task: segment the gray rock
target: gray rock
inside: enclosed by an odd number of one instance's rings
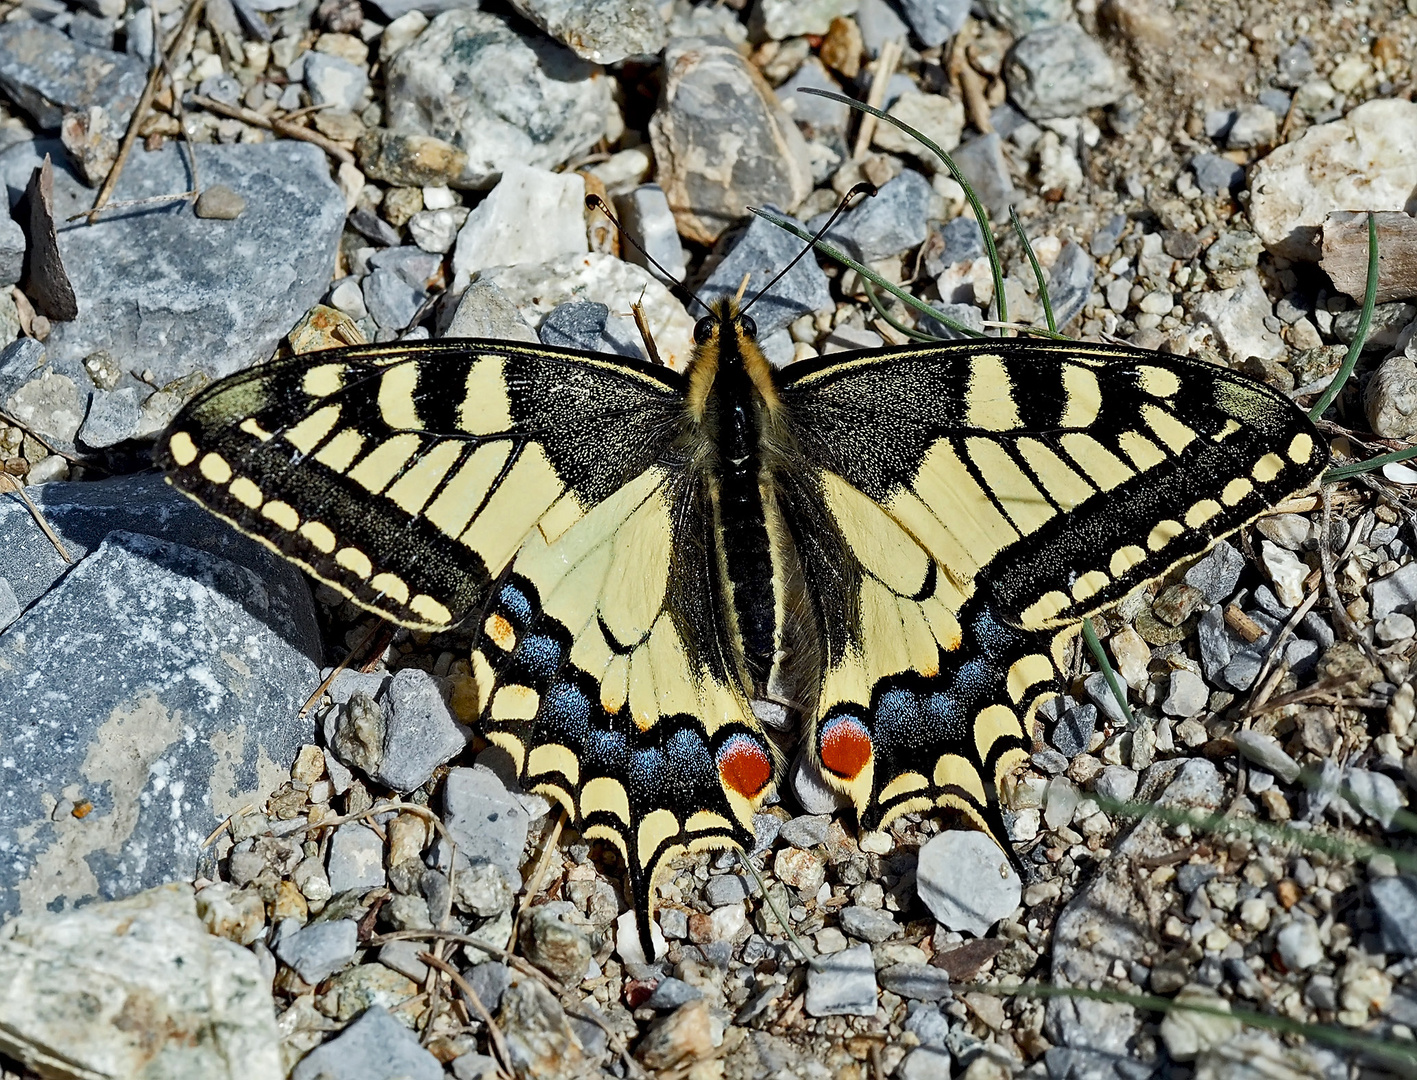
[[[1097,708],[1115,726],[1127,724],[1127,718],[1103,671],[1099,671],[1089,674],[1084,681],[1084,687],[1089,699]],[[1126,683],[1119,679],[1122,691],[1126,692]]]
[[[136,390],[127,386],[109,392],[96,391],[92,395],[88,413],[76,436],[82,445],[101,450],[137,436],[141,420]]]
[[[465,205],[420,211],[412,216],[407,223],[409,235],[420,249],[428,253],[445,254],[453,248],[459,232],[470,212]]]
[[[63,166],[58,143],[22,142],[0,154],[0,170],[14,205],[45,152],[54,153],[54,196],[60,254],[78,300],[79,319],[56,323],[45,344],[52,367],[84,386],[83,359],[98,350],[109,352],[120,371],[149,369],[160,386],[198,370],[215,379],[269,357],[278,341],[321,298],[330,278],[345,215],[344,199],[330,177],[324,154],[311,144],[283,140],[259,144],[209,145],[202,155],[202,183],[227,185],[246,199],[249,208],[234,221],[199,219],[183,201],[153,205],[141,212],[105,215],[92,225],[65,219],[92,206],[93,193]],[[116,202],[184,191],[191,184],[184,150],[171,143],[160,151],[132,153],[112,197]]]
[[[574,906],[568,901],[552,901],[532,908],[523,926],[522,939],[523,952],[528,960],[566,985],[575,985],[583,979],[591,961],[594,949],[586,928],[578,921]]]
[[[852,905],[842,909],[839,917],[842,931],[851,936],[872,943],[877,943],[887,940],[898,932],[900,928],[890,913],[883,910]]]
[[[713,271],[700,289],[698,294],[707,303],[736,294],[745,274],[752,275],[745,298],[745,304],[800,252],[804,242],[766,220],[755,216],[729,252]],[[797,318],[832,305],[828,279],[814,258],[809,255],[802,259],[753,306],[751,313],[762,339],[787,326]]]
[[[679,240],[675,220],[663,190],[656,184],[644,184],[615,200],[622,226],[644,252],[632,245],[624,245],[623,257],[628,261],[644,267],[661,279],[677,284],[682,282],[686,273],[685,253]]]
[[[852,109],[844,104],[814,95],[798,92],[803,89],[817,89],[842,95],[843,89],[816,56],[810,56],[790,78],[777,88],[776,94],[784,109],[810,137],[818,138],[835,136],[839,137],[846,131]]]
[[[426,978],[430,969],[417,955],[428,948],[425,944],[409,940],[394,940],[381,946],[377,955],[379,962],[385,966],[404,975],[415,982],[422,983]]]
[[[970,0],[901,0],[900,6],[916,38],[927,47],[939,46],[957,34],[963,26],[970,13]]]
[[[911,1000],[937,1001],[952,998],[948,973],[942,969],[927,964],[911,963],[901,963],[882,968],[877,977],[882,989]]]
[[[319,674],[310,658],[320,649],[308,589],[295,571],[209,519],[184,537],[194,543],[216,532],[226,533],[204,550],[121,530],[122,523],[178,535],[189,517],[181,499],[152,477],[85,485],[51,484],[32,495],[78,564],[66,566],[17,499],[0,506],[7,551],[0,555],[0,576],[7,577],[24,613],[0,638],[0,729],[6,732],[5,787],[11,794],[0,811],[0,842],[7,846],[10,870],[0,887],[0,914],[49,906],[56,909],[193,876],[202,838],[226,815],[268,796],[272,761],[282,769],[313,736],[313,726],[292,719]],[[91,801],[87,817],[51,813],[55,803]],[[116,507],[103,502],[126,495],[133,501]],[[159,518],[164,506],[177,511],[167,522]],[[261,573],[228,557],[236,552]]]
[[[198,88],[198,94],[212,99],[229,106],[235,106],[239,103],[243,93],[243,89],[239,81],[228,73],[210,77],[202,81]]]
[[[877,1003],[877,987],[874,964],[870,946],[863,944],[820,959],[819,969],[808,969],[805,1007],[808,1014],[815,1017],[842,1015],[874,1016]]]
[[[366,207],[358,206],[348,216],[348,225],[378,247],[397,247],[400,243],[399,233],[391,224]]]
[[[945,1047],[918,1046],[908,1052],[897,1067],[894,1075],[900,1080],[934,1080],[951,1075],[952,1061],[949,1051]]]
[[[318,1046],[296,1064],[290,1075],[292,1080],[442,1080],[444,1075],[441,1062],[419,1044],[418,1036],[379,1005],[373,1005],[334,1038]]]
[[[598,351],[609,316],[609,309],[607,305],[589,301],[580,301],[561,304],[545,317],[538,332],[541,342],[551,346],[594,351]]]
[[[1170,674],[1168,693],[1161,706],[1162,712],[1169,716],[1185,719],[1197,715],[1206,708],[1209,697],[1209,691],[1205,683],[1199,676],[1187,669],[1177,669]]]
[[[1208,604],[1218,604],[1233,595],[1246,561],[1235,547],[1227,541],[1218,541],[1200,560],[1187,569],[1183,579],[1185,583],[1199,589]]]
[[[1281,746],[1276,738],[1248,729],[1242,729],[1234,732],[1232,737],[1239,752],[1250,761],[1272,773],[1286,783],[1293,783],[1300,774],[1300,766]]]
[[[367,310],[378,326],[387,330],[402,331],[410,325],[426,298],[426,294],[423,290],[411,285],[392,268],[377,268],[364,278],[362,285],[362,293]]]
[[[1010,30],[1017,38],[1040,28],[1062,23],[1072,17],[1071,5],[1065,0],[980,0],[980,6],[994,21]]]
[[[588,1074],[591,1064],[560,1003],[541,983],[530,979],[522,979],[505,991],[497,1020],[504,1033],[514,1069],[518,1076],[566,1080]]]
[[[1087,250],[1077,243],[1070,241],[1065,243],[1049,274],[1048,285],[1056,326],[1061,331],[1071,323],[1082,311],[1093,290],[1096,277],[1096,267]]]
[[[461,297],[442,336],[450,338],[468,338],[532,342],[539,342],[537,332],[522,319],[517,308],[495,283],[489,280],[480,280],[471,284]]]
[[[7,578],[0,577],[0,631],[2,631],[20,617],[21,609],[13,588]]]
[[[1058,775],[1065,771],[1069,763],[1068,758],[1055,749],[1045,747],[1044,749],[1033,754],[1031,760],[1035,767],[1050,775]]]
[[[1105,766],[1093,782],[1093,789],[1096,794],[1105,798],[1118,801],[1130,801],[1135,794],[1139,779],[1137,773],[1131,769],[1121,766]]]
[[[1375,880],[1368,886],[1379,918],[1385,951],[1408,957],[1417,957],[1417,876],[1403,875]]]
[[[918,172],[907,169],[882,186],[874,197],[864,199],[840,218],[824,238],[859,261],[870,262],[898,254],[918,245],[925,239],[930,202],[933,192],[930,183]],[[807,226],[814,234],[825,225],[829,215],[823,214],[811,220]]]
[[[704,886],[704,898],[712,907],[716,908],[740,903],[750,896],[761,894],[754,881],[743,875],[725,875],[711,876]]]
[[[117,129],[126,126],[146,80],[143,67],[134,57],[82,44],[42,21],[27,19],[0,24],[0,85],[7,97],[32,116],[41,130],[58,129],[64,113],[83,111],[93,104],[104,107]]]
[[[1379,822],[1385,829],[1391,828],[1396,814],[1403,808],[1405,801],[1396,783],[1387,775],[1369,770],[1353,768],[1347,772],[1346,781],[1350,794],[1347,798],[1350,803]]]
[[[962,303],[932,305],[941,316],[951,319],[956,324],[981,332],[983,331],[983,316],[979,309],[972,304]],[[969,336],[958,331],[942,321],[929,316],[922,316],[917,327],[923,332],[945,340],[957,340]]]
[[[361,108],[368,85],[368,77],[366,69],[343,58],[319,52],[311,52],[305,56],[303,79],[313,104],[351,112]]]
[[[925,1004],[913,1003],[908,1006],[908,1014],[902,1028],[916,1035],[922,1046],[941,1049],[945,1048],[950,1034],[949,1023],[936,1003]]]
[[[473,965],[464,972],[466,978],[473,988],[479,999],[489,1011],[495,1014],[500,1007],[504,995],[511,983],[511,970],[507,965],[497,961],[489,961]]]
[[[18,283],[22,275],[23,263],[26,250],[26,239],[23,228],[9,215],[0,215],[0,289]]]
[[[398,131],[430,135],[453,144],[468,155],[462,184],[476,188],[491,187],[509,163],[552,169],[589,149],[604,134],[613,107],[609,80],[565,48],[549,44],[539,35],[522,33],[506,18],[471,10],[453,10],[437,15],[418,38],[394,57],[387,70],[387,125]]]
[[[468,7],[467,0],[373,0],[373,6],[390,22],[412,11],[418,11],[426,16],[432,17],[445,11]],[[257,0],[268,4],[272,0]],[[283,4],[286,0],[277,0]]]
[[[1104,49],[1077,24],[1069,22],[1033,30],[1016,42],[1005,59],[1004,73],[1013,102],[1034,120],[1073,116],[1116,101],[1127,91],[1126,79],[1116,68]]]
[[[1021,900],[1022,885],[1008,858],[987,835],[973,830],[950,830],[933,836],[919,851],[917,870],[917,888],[920,898],[939,922],[948,928],[982,937],[994,923],[1012,913]]]
[[[400,792],[409,792],[425,784],[436,769],[462,751],[467,743],[466,731],[453,717],[442,686],[431,674],[415,668],[405,668],[395,673],[387,689],[387,720],[384,735],[382,759],[370,774],[373,779]]]
[[[0,1014],[5,1017],[6,1055],[54,1076],[136,1076],[152,1074],[155,1058],[168,1076],[206,1077],[210,1080],[278,1080],[283,1074],[270,980],[255,955],[235,942],[208,933],[197,914],[191,887],[172,884],[112,903],[95,903],[73,912],[28,914],[6,924],[0,939]]]
[[[572,49],[581,58],[600,65],[614,64],[629,57],[657,54],[663,49],[667,39],[665,22],[652,0],[513,0],[513,7],[556,40]]]
[[[805,141],[756,69],[723,39],[677,39],[664,52],[665,83],[660,104],[650,121],[650,135],[656,162],[656,178],[676,211],[681,236],[710,245],[752,206],[777,205],[790,212],[812,189],[811,164]]]
[[[284,963],[294,969],[305,982],[315,985],[342,969],[353,960],[358,947],[358,923],[351,919],[341,919],[288,929],[282,926],[273,948],[275,955]]]
[[[1197,634],[1202,668],[1206,678],[1216,682],[1232,660],[1231,638],[1224,623],[1222,608],[1215,606],[1203,613],[1197,625]]]
[[[783,840],[797,848],[810,848],[825,843],[831,820],[830,815],[800,815],[782,824],[779,834]]]
[[[1412,614],[1417,600],[1417,562],[1409,562],[1391,574],[1374,580],[1370,583],[1368,590],[1373,620],[1377,621],[1396,611]]]
[[[936,277],[949,267],[959,263],[985,257],[985,248],[980,227],[973,217],[960,216],[943,223],[931,223],[934,234],[926,244],[924,268],[928,275]]]
[[[956,165],[975,190],[990,217],[996,219],[1006,219],[1009,207],[1018,196],[1011,179],[1007,160],[1004,155],[1002,140],[997,132],[979,136],[961,144],[950,153]]]
[[[873,57],[878,56],[885,41],[895,39],[905,39],[910,29],[888,0],[861,0],[856,17],[867,53]]]
[[[1090,243],[1089,249],[1092,255],[1099,259],[1105,258],[1115,250],[1120,237],[1126,226],[1128,220],[1124,214],[1114,214],[1106,224],[1100,227],[1093,233]]]
[[[1113,844],[1113,857],[1101,863],[1097,876],[1070,900],[1056,920],[1051,975],[1056,985],[1086,986],[1104,977],[1118,957],[1131,961],[1161,957],[1161,947],[1149,929],[1148,911],[1133,886],[1134,860],[1158,857],[1174,850],[1177,844],[1163,821],[1149,816]],[[1058,1075],[1111,1077],[1119,1074],[1099,1070],[1116,1061],[1134,1061],[1139,1069],[1121,1076],[1150,1076],[1154,1068],[1137,1059],[1133,1040],[1140,1027],[1140,1019],[1131,1005],[1060,997],[1048,1001],[1045,1032],[1055,1046],[1049,1053],[1050,1075],[1055,1059],[1064,1069],[1083,1067],[1086,1072],[1063,1072]],[[1220,805],[1225,787],[1215,766],[1205,759],[1155,765],[1138,797],[1165,807],[1211,810]],[[1169,774],[1173,777],[1157,799],[1153,793]],[[1079,1061],[1074,1052],[1087,1055]]]
[[[1217,877],[1219,873],[1219,868],[1213,864],[1199,863],[1185,863],[1178,868],[1176,878],[1176,886],[1179,891],[1188,897],[1203,885]]]
[[[386,881],[384,866],[384,844],[373,830],[358,822],[347,822],[337,828],[329,845],[326,867],[330,888],[334,895],[352,891],[361,893],[384,885]]]
[[[644,1003],[647,1007],[660,1011],[670,1011],[680,1006],[703,996],[701,990],[673,977],[668,977],[660,981],[648,999]]]
[[[1051,741],[1061,754],[1070,759],[1088,751],[1096,728],[1097,716],[1097,706],[1090,704],[1079,704],[1067,709],[1059,719],[1051,735]]]
[[[1318,927],[1311,917],[1299,913],[1275,935],[1275,947],[1286,968],[1293,972],[1308,970],[1324,959],[1324,951]]]
[[[830,814],[847,804],[847,798],[828,786],[816,768],[805,754],[800,754],[790,771],[790,787],[801,808],[809,814]]]
[[[486,862],[497,867],[514,888],[520,888],[521,879],[519,869],[530,820],[519,799],[508,791],[496,774],[481,764],[470,768],[454,768],[448,771],[443,787],[444,821],[460,852],[473,863]]]

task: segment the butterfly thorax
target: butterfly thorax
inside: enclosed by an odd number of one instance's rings
[[[775,696],[774,677],[783,648],[787,584],[792,578],[793,555],[773,493],[777,490],[776,476],[791,448],[773,370],[756,343],[754,324],[726,300],[696,327],[697,346],[690,370],[686,406],[701,465],[701,480],[707,490],[718,527],[720,581],[734,624],[732,638],[742,642],[742,675],[748,691],[757,696]]]

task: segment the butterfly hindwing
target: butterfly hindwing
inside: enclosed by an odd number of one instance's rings
[[[907,349],[817,362],[789,372],[782,391],[807,461],[820,469],[827,508],[855,553],[899,547],[907,535],[948,585],[961,645],[942,652],[937,673],[891,658],[882,620],[872,615],[870,564],[861,576],[859,638],[866,664],[828,660],[813,743],[825,773],[850,792],[870,825],[933,802],[957,802],[955,777],[978,773],[992,799],[1005,763],[1022,760],[1033,710],[1051,686],[1057,648],[1086,616],[1158,576],[1316,479],[1327,457],[1312,425],[1286,398],[1260,384],[1201,361],[1120,348],[1053,342],[993,342]],[[817,590],[820,610],[851,604]],[[874,774],[869,781],[850,769],[869,760]],[[966,792],[972,816],[981,795],[977,787]],[[834,677],[852,685],[849,694],[832,690]],[[832,497],[844,483],[860,498]]]
[[[483,640],[473,659],[475,679],[483,690],[482,727],[489,739],[513,755],[525,785],[556,799],[580,824],[583,836],[610,841],[624,857],[647,956],[655,874],[667,860],[683,852],[737,845],[752,849],[752,814],[771,787],[776,768],[773,753],[721,654],[722,626],[711,608],[690,599],[714,593],[711,569],[688,544],[676,545],[676,529],[691,537],[706,530],[693,480],[655,466],[633,479],[561,534],[533,531],[517,556],[486,617]]]
[[[491,342],[438,342],[359,346],[278,359],[222,381],[200,394],[181,412],[156,449],[156,459],[179,489],[359,603],[405,626],[445,629],[479,606],[529,530],[542,521],[561,529],[654,461],[669,436],[680,393],[671,374],[606,359]]]

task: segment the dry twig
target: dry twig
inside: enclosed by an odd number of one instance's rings
[[[201,95],[194,94],[191,99],[193,103],[215,114],[238,120],[291,138],[313,143],[339,162],[353,165],[356,160],[350,151],[310,128],[282,119],[270,118],[256,111],[240,106],[232,106]]]
[[[873,74],[867,104],[876,109],[881,109],[884,103],[889,83],[902,54],[901,43],[894,38],[883,43]],[[877,119],[872,113],[865,113],[861,117],[856,140],[851,159],[857,161],[863,160],[869,149],[872,137],[877,126]]]
[[[59,537],[50,526],[37,506],[30,498],[24,488],[15,478],[0,470],[0,494],[9,493],[18,494],[30,512],[32,517],[50,541],[64,562],[70,564],[74,561],[67,551]]]
[[[419,952],[419,959],[426,964],[439,970],[448,976],[463,994],[486,1026],[491,1044],[501,1064],[502,1070],[508,1077],[514,1075],[510,1052],[502,1033],[476,991],[454,967],[443,959],[430,952]]]

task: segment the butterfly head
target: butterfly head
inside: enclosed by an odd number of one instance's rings
[[[688,402],[691,414],[700,420],[709,408],[710,399],[754,399],[771,411],[777,406],[779,399],[772,369],[757,342],[757,327],[752,317],[742,311],[736,298],[728,297],[709,305],[710,314],[699,320],[694,329],[695,347],[688,374],[690,383]]]

